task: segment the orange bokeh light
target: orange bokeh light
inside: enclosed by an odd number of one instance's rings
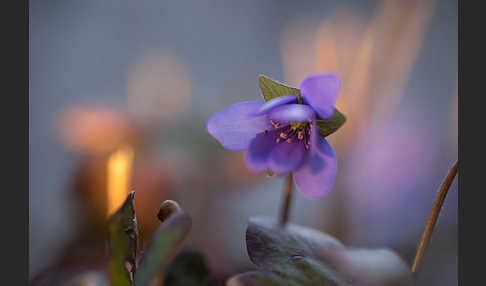
[[[131,180],[134,152],[132,147],[128,145],[124,145],[111,154],[107,161],[107,216],[112,215],[122,204],[126,198],[130,190],[130,186]]]

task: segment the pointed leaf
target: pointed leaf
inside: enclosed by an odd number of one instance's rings
[[[134,191],[132,191],[118,211],[114,213],[109,222],[109,248],[110,252],[109,267],[110,281],[112,285],[133,285],[133,278],[136,268],[136,257],[138,246],[138,231],[133,199],[134,199]]]
[[[328,119],[324,119],[316,120],[316,124],[318,129],[320,133],[323,137],[326,137],[338,130],[345,122],[346,121],[346,117],[339,110],[335,108],[333,115]]]
[[[135,277],[135,286],[144,286],[149,285],[150,282],[157,274],[164,273],[166,268],[181,249],[182,243],[189,232],[191,228],[192,221],[189,215],[181,212],[177,212],[164,220],[164,221],[156,231],[141,258]]]
[[[266,102],[270,100],[277,97],[291,95],[297,95],[299,103],[302,103],[302,99],[301,97],[300,90],[296,88],[290,87],[278,82],[271,79],[265,76],[261,75],[259,78],[259,83],[262,94]]]

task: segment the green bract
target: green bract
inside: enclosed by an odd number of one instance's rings
[[[322,136],[325,137],[335,132],[345,123],[346,119],[346,117],[339,110],[335,108],[334,111],[333,115],[328,119],[324,119],[316,120],[316,124],[319,131]]]
[[[286,85],[277,82],[265,76],[261,75],[259,78],[259,84],[265,101],[268,101],[274,98],[284,96],[291,95],[295,95],[298,97],[299,103],[302,103],[302,99],[301,97],[300,90],[296,88],[286,86]]]

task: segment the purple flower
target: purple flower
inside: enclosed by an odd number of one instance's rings
[[[337,161],[333,150],[328,142],[320,133],[316,125],[316,121],[331,118],[334,112],[336,99],[341,85],[335,73],[322,73],[307,77],[300,85],[300,94],[290,95],[277,95],[265,102],[243,102],[235,104],[213,115],[207,122],[207,131],[220,142],[223,147],[232,150],[247,150],[246,161],[248,168],[254,171],[271,171],[277,175],[292,173],[297,188],[307,196],[314,199],[321,198],[329,192],[335,180],[337,169]]]

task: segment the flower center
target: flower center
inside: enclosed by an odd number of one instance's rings
[[[275,141],[277,143],[285,142],[291,144],[289,143],[296,142],[303,143],[306,150],[308,150],[310,145],[310,137],[312,130],[311,120],[304,122],[292,122],[288,125],[281,127],[281,124],[272,120],[271,119],[271,123],[274,128],[280,131],[278,136]],[[265,134],[269,131],[265,130],[264,132]]]

